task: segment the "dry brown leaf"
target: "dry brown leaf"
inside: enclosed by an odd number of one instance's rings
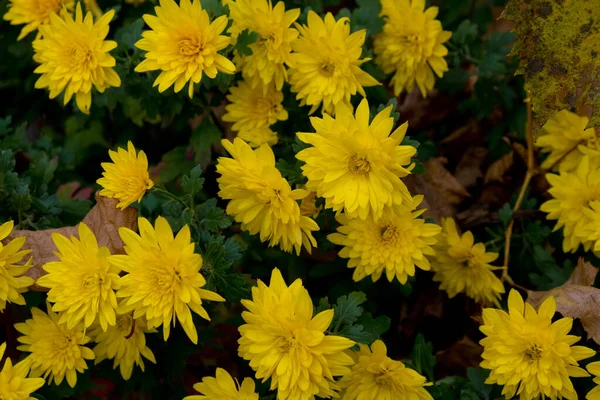
[[[575,268],[570,277],[563,285],[548,291],[534,292],[536,291],[528,291],[528,296],[527,300],[533,307],[538,308],[547,297],[552,296],[556,299],[557,311],[566,317],[578,318],[591,339],[600,345],[600,290],[591,286],[593,284],[598,271],[596,267],[580,258],[578,264]]]
[[[469,147],[465,152],[457,165],[455,175],[456,179],[463,187],[467,188],[476,184],[479,178],[483,177],[482,165],[488,153],[487,148],[481,147]]]
[[[470,197],[469,193],[445,167],[446,159],[442,157],[438,157],[425,162],[426,174],[422,175],[410,175],[403,179],[412,195],[423,194],[425,198],[420,207],[428,209],[424,214],[425,218],[431,218],[438,222],[444,217],[454,216],[456,212],[456,206],[463,201],[466,197]]]
[[[97,194],[95,196],[97,203],[88,213],[82,221],[92,230],[98,240],[99,245],[108,247],[112,254],[124,254],[123,243],[118,234],[118,228],[125,227],[135,230],[137,229],[137,209],[129,207],[122,211],[116,208],[118,200],[104,197]],[[32,249],[30,254],[33,259],[33,267],[25,274],[36,280],[41,276],[46,274],[42,267],[46,262],[59,260],[54,254],[57,250],[51,238],[53,233],[59,233],[67,237],[78,236],[78,228],[74,226],[36,231],[20,230],[14,230],[4,241],[24,236],[27,238],[23,249]],[[46,290],[34,284],[32,290]]]
[[[457,375],[465,375],[468,368],[477,368],[482,360],[481,356],[483,348],[467,336],[463,337],[446,349],[436,353],[436,376],[441,377]]]
[[[514,159],[514,153],[511,149],[511,151],[494,162],[490,166],[486,172],[484,180],[486,184],[493,181],[503,182],[503,177],[509,168],[513,165]]]

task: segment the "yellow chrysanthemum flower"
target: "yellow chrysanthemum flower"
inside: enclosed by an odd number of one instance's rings
[[[240,132],[237,134],[241,137],[250,133],[251,136],[257,136],[267,128],[278,121],[283,121],[288,119],[288,114],[281,104],[283,100],[283,93],[272,85],[270,85],[263,90],[260,88],[252,88],[246,81],[241,81],[238,85],[230,87],[230,94],[226,97],[231,103],[225,107],[226,111],[222,118],[224,121],[233,123],[232,130]],[[252,147],[257,147],[266,142],[260,143],[253,142],[258,145]],[[267,139],[269,135],[264,135]]]
[[[258,40],[248,46],[252,51],[252,55],[237,57],[236,61],[244,77],[254,89],[258,86],[274,85],[276,89],[280,90],[287,79],[287,72],[285,66],[292,64],[291,53],[292,49],[291,44],[298,38],[298,31],[290,27],[300,14],[300,9],[296,9],[285,11],[284,1],[280,1],[273,7],[271,0],[224,0],[223,3],[229,6],[230,14],[233,24],[230,30],[233,38],[237,38],[238,34],[245,29],[258,34]]]
[[[269,146],[275,146],[278,142],[278,137],[277,132],[274,132],[270,127],[266,126],[261,126],[250,130],[238,132],[237,137],[241,138],[246,142],[253,148],[257,148],[265,144]]]
[[[300,32],[300,38],[292,43],[293,52],[292,57],[293,63],[288,71],[292,92],[297,93],[296,98],[300,101],[300,105],[307,105],[311,106],[310,114],[314,113],[321,104],[323,113],[331,114],[337,111],[337,106],[341,104],[347,108],[351,108],[350,102],[351,96],[358,92],[364,97],[366,96],[363,87],[374,86],[380,83],[359,67],[370,59],[360,59],[362,48],[366,35],[366,29],[350,34],[349,18],[340,18],[337,22],[331,13],[327,13],[324,19],[314,12],[309,10],[308,17],[308,25],[297,25]]]
[[[299,140],[313,146],[298,152],[296,157],[306,163],[302,168],[303,173],[308,179],[307,188],[326,200],[325,208],[330,208],[337,212],[345,212],[349,217],[365,219],[370,218],[379,219],[386,208],[394,208],[411,199],[408,190],[400,178],[409,174],[412,167],[410,159],[417,152],[413,146],[400,145],[405,135],[408,124],[404,123],[391,133],[395,121],[390,117],[392,106],[388,107],[379,113],[369,125],[370,115],[368,102],[365,98],[359,105],[354,116],[350,110],[342,109],[334,118],[325,114],[322,119],[314,117],[310,120],[317,133],[298,133]]]
[[[186,396],[183,400],[259,400],[259,396],[255,391],[255,382],[250,378],[244,378],[241,385],[235,381],[228,372],[221,368],[217,368],[215,377],[204,377],[201,382],[194,384],[194,389],[201,394],[197,395]]]
[[[96,356],[95,365],[106,359],[113,359],[113,369],[119,368],[122,376],[124,380],[129,380],[135,365],[139,366],[142,371],[144,371],[144,362],[142,356],[153,363],[157,363],[152,351],[146,344],[145,333],[155,331],[147,329],[147,325],[143,317],[134,320],[132,313],[117,315],[115,326],[110,327],[105,331],[98,327],[89,333],[97,344],[93,349]]]
[[[125,227],[119,228],[119,234],[124,243],[125,255],[112,255],[108,260],[128,274],[120,278],[120,286],[116,297],[124,299],[118,311],[121,315],[133,311],[135,320],[141,317],[146,317],[150,329],[163,325],[163,336],[165,341],[169,338],[171,324],[178,320],[192,342],[196,345],[198,338],[191,311],[210,321],[210,317],[202,305],[202,300],[225,301],[225,299],[216,293],[201,288],[207,283],[200,273],[202,265],[202,257],[194,252],[195,244],[191,241],[190,230],[186,224],[175,237],[170,226],[165,218],[157,217],[154,228],[147,219],[139,217],[138,224],[140,235]]]
[[[301,200],[300,209],[301,215],[316,219],[323,207],[322,205],[317,207],[316,202],[317,197],[315,192],[310,192],[307,196]]]
[[[17,340],[22,344],[16,349],[30,353],[24,361],[30,363],[31,369],[30,376],[35,377],[43,376],[49,383],[54,382],[57,386],[66,378],[69,386],[75,387],[77,380],[77,372],[81,373],[87,369],[86,361],[95,359],[94,352],[84,345],[91,340],[84,333],[83,326],[79,325],[71,329],[64,324],[59,324],[59,315],[51,311],[48,304],[48,315],[37,308],[31,308],[32,319],[27,319],[25,323],[18,323],[14,325],[16,330],[23,334]]]
[[[74,95],[78,107],[84,114],[89,114],[93,87],[101,93],[109,87],[117,87],[121,86],[121,80],[113,68],[117,61],[108,53],[117,47],[117,42],[105,39],[109,31],[109,23],[114,15],[114,10],[109,11],[94,23],[92,13],[87,11],[84,20],[80,2],[76,6],[75,19],[69,14],[65,14],[63,20],[55,14],[50,14],[50,23],[38,27],[42,36],[33,42],[34,53],[34,59],[39,65],[34,72],[41,75],[34,86],[39,89],[49,88],[51,100],[64,91],[64,104],[66,105]]]
[[[235,138],[233,143],[227,140],[221,142],[232,158],[220,157],[216,169],[221,176],[217,179],[220,190],[218,194],[222,199],[230,200],[226,209],[227,214],[234,216],[236,222],[241,223],[241,228],[248,231],[253,235],[259,234],[262,242],[269,241],[269,246],[279,245],[282,250],[290,253],[294,248],[298,255],[303,245],[309,252],[316,242],[311,232],[319,229],[317,224],[309,217],[302,216],[297,202],[308,195],[308,191],[298,189],[292,190],[289,184],[275,167],[275,159],[272,149],[266,144],[254,150],[240,138]]]
[[[44,385],[45,381],[41,378],[27,378],[29,371],[29,365],[28,361],[22,361],[13,366],[11,359],[7,356],[0,374],[0,398],[7,400],[34,400],[37,399],[29,395]],[[6,349],[6,343],[0,344],[0,361],[3,357]]]
[[[541,130],[539,136],[536,141],[536,146],[541,147],[543,153],[550,153],[541,166],[546,169],[552,168],[561,172],[567,172],[575,170],[586,154],[597,157],[600,155],[600,141],[596,135],[594,128],[585,129],[590,119],[584,116],[580,116],[567,110],[561,110],[548,120]]]
[[[415,211],[417,206],[422,202],[423,196],[419,195],[414,197],[410,208],[402,207],[395,213],[386,213],[376,221],[371,218],[366,219],[352,218],[344,214],[340,214],[337,219],[341,226],[337,229],[339,233],[328,234],[328,239],[333,243],[344,247],[339,253],[340,257],[349,259],[348,268],[355,268],[353,275],[354,281],[359,281],[370,275],[373,282],[377,281],[384,272],[390,282],[396,277],[402,284],[406,283],[408,276],[414,276],[416,267],[425,270],[430,270],[430,264],[427,256],[432,256],[436,254],[432,247],[437,241],[436,236],[440,233],[441,227],[431,223],[426,223],[424,219],[418,218],[426,209]]]
[[[444,58],[449,52],[443,44],[453,35],[448,31],[444,31],[440,22],[435,19],[438,13],[438,7],[425,8],[425,0],[381,0],[382,9],[380,14],[385,20],[383,32],[375,37],[374,42],[375,61],[386,74],[395,73],[391,81],[396,97],[403,91],[413,92],[416,83],[423,97],[433,89],[435,81],[434,72],[440,79],[449,68]]]
[[[464,293],[476,301],[487,305],[494,304],[499,306],[500,297],[505,291],[502,281],[492,271],[502,268],[489,265],[499,257],[498,253],[487,252],[484,243],[475,243],[473,234],[469,231],[459,236],[455,221],[451,218],[444,218],[442,221],[443,231],[439,238],[439,242],[435,247],[436,255],[431,261],[432,269],[435,273],[433,280],[440,283],[440,289],[445,290],[451,299],[459,293]]]
[[[400,361],[393,360],[387,356],[387,347],[381,340],[377,340],[370,347],[359,343],[360,349],[354,355],[356,363],[352,368],[352,372],[344,377],[339,383],[343,390],[341,400],[377,399],[384,400],[406,399],[417,400],[433,400],[432,396],[423,388],[432,384],[427,382],[425,378],[417,372],[408,368]]]
[[[181,0],[179,6],[172,0],[160,0],[160,6],[155,7],[156,16],[146,14],[142,17],[151,29],[143,32],[142,39],[135,43],[136,47],[147,52],[144,60],[135,68],[135,72],[144,72],[157,70],[161,71],[153,86],[158,86],[159,92],[163,92],[173,85],[174,91],[178,92],[189,82],[188,92],[189,98],[193,97],[194,85],[200,83],[203,74],[212,79],[216,77],[218,72],[232,74],[236,71],[233,63],[218,52],[228,46],[231,38],[220,34],[226,29],[228,21],[226,16],[219,17],[211,23],[207,11],[203,9],[199,0]]]
[[[58,233],[52,233],[52,240],[58,250],[56,254],[60,260],[46,263],[42,268],[48,273],[37,280],[37,285],[51,289],[48,293],[48,300],[53,303],[52,310],[61,313],[59,323],[66,323],[69,330],[83,322],[84,329],[90,326],[97,320],[104,331],[116,323],[116,312],[117,302],[114,290],[118,288],[119,270],[107,262],[111,251],[106,247],[100,247],[94,234],[82,221],[78,228],[79,238],[72,236],[68,238]]]
[[[510,292],[508,302],[509,312],[488,308],[483,310],[483,324],[479,329],[487,336],[479,342],[484,348],[481,366],[492,371],[485,383],[504,385],[502,393],[508,399],[518,396],[521,400],[533,400],[542,397],[576,400],[577,396],[569,377],[585,377],[589,375],[585,370],[579,367],[577,362],[595,355],[595,351],[583,346],[572,346],[581,338],[568,334],[572,327],[573,318],[563,318],[552,322],[556,309],[556,303],[553,297],[546,298],[537,312],[530,304],[525,304],[519,293],[514,289]]]
[[[8,11],[4,14],[3,19],[10,22],[11,25],[20,25],[25,24],[16,40],[21,40],[30,33],[38,29],[40,25],[49,23],[51,13],[59,14],[72,12],[75,3],[74,0],[9,0],[8,7]]]
[[[269,287],[259,279],[256,287],[252,287],[252,300],[242,300],[242,304],[249,310],[241,313],[246,325],[240,325],[239,356],[250,362],[250,366],[256,373],[256,378],[265,381],[271,377],[271,390],[278,389],[277,400],[312,400],[316,396],[325,398],[338,397],[336,393],[339,388],[334,380],[334,376],[342,376],[351,372],[348,366],[353,364],[352,358],[344,352],[355,344],[352,340],[338,336],[325,334],[334,316],[333,309],[324,311],[313,317],[313,303],[301,280],[297,279],[291,286],[287,286],[279,270],[275,268],[272,273]]]
[[[600,400],[600,361],[589,363],[586,367],[587,371],[594,376],[593,381],[597,385],[590,391],[586,395],[586,400]]]
[[[551,186],[549,192],[553,198],[542,204],[540,209],[548,214],[546,219],[557,220],[554,230],[563,229],[564,238],[563,247],[564,252],[575,252],[581,243],[586,251],[590,249],[593,243],[592,239],[588,236],[591,228],[594,218],[590,215],[594,201],[600,199],[600,167],[590,168],[590,160],[587,156],[582,159],[576,170],[572,172],[564,172],[559,175],[547,173],[546,178]]]
[[[119,199],[117,207],[123,210],[135,201],[140,202],[146,191],[152,188],[154,184],[149,175],[148,168],[148,161],[145,153],[140,150],[138,154],[130,140],[127,146],[127,150],[120,148],[116,151],[109,150],[109,155],[113,163],[102,163],[101,165],[105,172],[102,173],[103,177],[97,180],[97,183],[103,187],[99,194],[106,197]]]
[[[17,264],[32,250],[21,250],[26,240],[25,236],[16,238],[4,245],[1,243],[12,231],[15,224],[12,220],[0,225],[0,312],[4,311],[7,302],[25,306],[25,300],[22,294],[26,292],[28,287],[34,284],[34,279],[24,275],[32,266],[32,261],[31,257],[24,265]]]

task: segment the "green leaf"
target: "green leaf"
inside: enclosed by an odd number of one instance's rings
[[[468,20],[463,20],[452,36],[452,42],[459,46],[463,46],[471,43],[477,38],[478,32],[478,26],[467,19]]]
[[[395,97],[391,97],[386,104],[380,104],[377,109],[377,113],[379,113],[391,105],[392,106],[392,110],[390,116],[394,119],[394,123],[397,123],[400,117],[400,113],[397,110],[398,105],[397,98]]]
[[[115,40],[120,44],[125,44],[130,49],[136,51],[135,43],[141,39],[143,29],[145,24],[142,18],[139,18],[134,21],[125,24],[120,28],[116,30],[115,35]]]
[[[189,175],[183,175],[181,182],[181,186],[184,191],[191,201],[202,191],[205,179],[201,177],[202,173],[201,165],[197,165],[190,171]]]
[[[224,210],[218,207],[217,206],[217,200],[213,198],[196,207],[196,215],[201,228],[208,230],[210,232],[215,232],[227,228],[232,224],[233,220],[231,217],[226,215]]]
[[[434,377],[434,367],[436,362],[436,358],[433,353],[433,346],[430,342],[426,342],[424,336],[419,333],[416,338],[411,356],[412,364],[418,372],[425,376],[429,381],[433,381]]]
[[[357,6],[353,11],[352,17],[350,20],[353,33],[354,32],[361,29],[367,29],[367,37],[371,37],[382,30],[383,25],[383,21],[379,16],[381,9],[380,1],[366,0],[356,0]]]
[[[459,67],[452,69],[445,73],[441,79],[435,85],[440,89],[445,91],[452,95],[464,91],[466,87],[470,74],[465,70]]]
[[[342,296],[337,299],[336,303],[333,307],[334,311],[334,317],[332,321],[332,326],[334,327],[333,332],[338,332],[340,328],[346,325],[351,325],[355,323],[362,314],[362,308],[359,306],[366,301],[366,295],[361,292],[352,292],[346,296]]]
[[[513,210],[509,203],[505,203],[501,209],[499,211],[499,217],[504,227],[507,227],[511,220],[513,216]]]
[[[222,134],[218,127],[208,118],[207,118],[192,132],[190,144],[195,153],[194,157],[194,161],[200,165],[203,170],[212,162],[212,146],[221,142]]]
[[[234,48],[240,56],[248,56],[253,54],[252,50],[249,46],[254,43],[259,39],[259,35],[255,32],[251,32],[247,30],[243,30],[240,34],[234,47]]]

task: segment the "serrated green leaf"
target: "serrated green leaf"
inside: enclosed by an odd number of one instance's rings
[[[255,32],[251,32],[247,30],[243,30],[240,34],[234,47],[234,48],[240,56],[247,56],[252,55],[253,52],[250,45],[254,43],[259,39],[259,35]]]
[[[366,301],[366,295],[361,292],[352,292],[346,296],[342,296],[337,299],[336,303],[333,307],[334,311],[334,317],[332,322],[333,332],[337,332],[345,326],[354,324],[362,314],[362,308],[359,306]]]
[[[452,42],[459,46],[463,46],[471,43],[477,38],[478,32],[478,26],[467,19],[462,21],[458,28],[453,33],[452,38]]]
[[[196,216],[201,228],[209,231],[210,232],[216,232],[231,226],[233,219],[225,214],[225,211],[217,206],[217,200],[213,198],[196,207]]]
[[[202,173],[201,165],[197,165],[193,168],[192,168],[189,174],[183,176],[181,182],[181,186],[184,191],[191,200],[192,200],[202,191],[205,179],[201,177]]]
[[[411,356],[412,364],[418,372],[425,376],[429,381],[433,381],[434,367],[437,359],[433,353],[433,346],[430,342],[426,342],[424,336],[419,333],[416,338]]]
[[[505,227],[507,227],[511,220],[513,216],[513,210],[509,203],[505,203],[501,209],[498,211],[500,220],[504,226]]]

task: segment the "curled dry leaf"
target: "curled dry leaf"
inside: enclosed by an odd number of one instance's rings
[[[463,187],[468,188],[474,186],[477,182],[479,178],[483,177],[482,165],[488,154],[488,149],[483,147],[477,147],[473,146],[468,148],[463,155],[457,165],[455,175],[456,179]]]
[[[578,318],[591,339],[600,345],[600,289],[592,287],[595,279],[598,272],[598,268],[580,258],[578,264],[567,281],[563,285],[548,291],[534,292],[536,291],[528,291],[528,297],[527,302],[536,308],[540,306],[544,300],[550,296],[554,296],[557,307],[557,311],[566,317]]]
[[[118,228],[125,227],[135,230],[137,229],[137,209],[129,207],[122,211],[116,208],[118,200],[100,196],[96,193],[95,198],[97,202],[82,221],[90,228],[97,238],[99,245],[108,247],[112,254],[124,254],[123,245],[118,233]],[[78,236],[77,226],[66,227],[36,231],[22,230],[14,230],[4,241],[24,236],[27,238],[23,249],[32,249],[33,267],[25,274],[36,280],[41,276],[46,274],[42,267],[45,263],[59,259],[54,254],[57,250],[51,237],[54,232],[67,237]],[[46,290],[34,284],[31,290]]]
[[[423,194],[425,198],[420,207],[428,209],[424,214],[424,218],[431,218],[438,222],[444,217],[454,216],[456,212],[456,206],[462,202],[465,198],[470,197],[469,193],[445,167],[447,159],[440,157],[429,160],[424,164],[427,172],[425,175],[409,175],[403,179],[412,195]]]
[[[436,353],[436,376],[441,377],[457,375],[466,375],[467,368],[477,368],[482,360],[481,355],[483,350],[482,346],[476,343],[468,336],[464,336],[448,348]]]
[[[484,180],[486,184],[493,181],[503,182],[503,178],[504,174],[508,171],[513,164],[514,160],[514,153],[511,149],[511,151],[494,162],[490,166],[486,172]]]

